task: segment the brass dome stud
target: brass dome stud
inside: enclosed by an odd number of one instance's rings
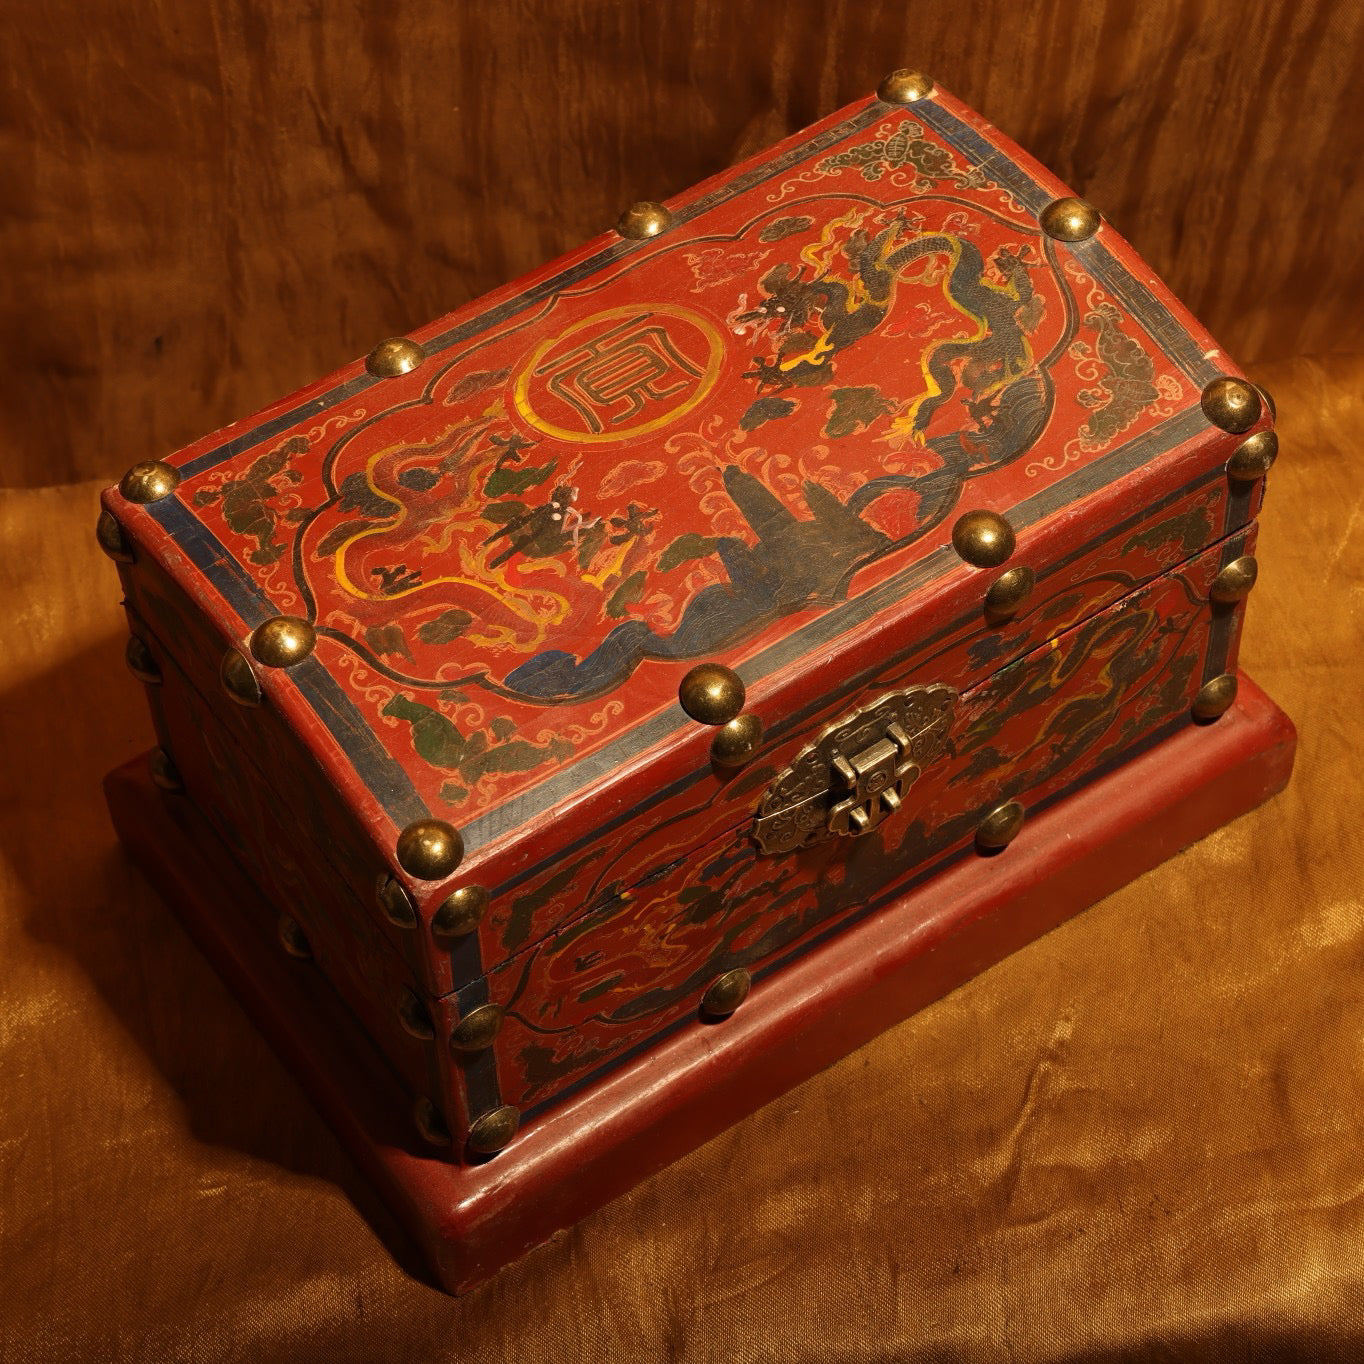
[[[493,1155],[505,1148],[517,1134],[520,1121],[520,1112],[515,1106],[505,1105],[482,1115],[472,1123],[467,1142],[469,1151],[478,1155]]]
[[[250,639],[250,652],[256,660],[266,666],[274,668],[288,668],[306,659],[314,650],[316,643],[316,631],[311,623],[301,618],[282,615],[267,620],[254,631]]]
[[[752,759],[762,744],[764,729],[761,719],[751,711],[739,715],[717,729],[711,741],[711,757],[713,762],[722,767],[730,768],[743,766]]]
[[[428,1009],[422,1000],[410,990],[404,990],[397,1012],[400,1024],[407,1033],[418,1040],[426,1041],[433,1040],[436,1034],[435,1026]]]
[[[483,886],[469,885],[454,890],[437,908],[431,922],[431,933],[438,943],[446,943],[466,936],[476,930],[484,915],[489,903],[489,894]]]
[[[180,483],[180,475],[178,471],[162,461],[142,461],[131,466],[120,480],[119,491],[126,500],[134,503],[145,504],[161,500],[173,493]]]
[[[750,972],[744,968],[735,968],[717,977],[707,989],[701,1001],[700,1012],[705,1019],[718,1020],[729,1017],[744,1003],[751,989],[752,979]]]
[[[1245,380],[1224,376],[1210,382],[1202,392],[1201,403],[1204,414],[1211,423],[1225,431],[1235,434],[1245,432],[1259,420],[1264,406],[1258,390]]]
[[[116,562],[130,564],[134,561],[134,554],[124,535],[118,522],[108,510],[102,510],[97,520],[96,539],[101,549],[108,557]]]
[[[923,73],[905,68],[899,68],[889,73],[880,83],[877,89],[877,97],[884,102],[898,104],[913,103],[931,96],[934,88],[932,80]]]
[[[1254,482],[1264,477],[1277,459],[1279,444],[1277,434],[1272,430],[1263,430],[1250,436],[1239,445],[1228,462],[1226,469],[1228,476],[1235,482]]]
[[[184,791],[183,781],[169,753],[163,748],[158,747],[151,750],[149,757],[149,771],[154,784],[162,790],[172,793],[180,793]]]
[[[147,685],[160,685],[163,681],[161,670],[148,645],[139,636],[130,635],[125,648],[125,662],[129,670],[137,680]]]
[[[414,1124],[419,1134],[428,1144],[439,1147],[450,1145],[451,1135],[447,1126],[434,1104],[428,1098],[419,1098],[414,1105],[412,1112]]]
[[[992,511],[979,510],[966,513],[957,520],[952,529],[952,543],[957,553],[964,561],[977,567],[995,567],[1005,562],[1012,554],[1016,546],[1016,535],[1005,518]]]
[[[975,838],[977,849],[983,852],[997,852],[1008,846],[1016,837],[1024,824],[1026,813],[1025,807],[1018,800],[1009,800],[997,806],[986,814],[979,822]]]
[[[448,823],[437,819],[427,819],[413,822],[404,828],[397,841],[396,853],[400,867],[412,876],[425,880],[437,880],[453,872],[462,860],[464,849],[463,839],[458,830]]]
[[[1266,408],[1267,408],[1270,414],[1271,420],[1277,421],[1277,405],[1271,393],[1262,385],[1257,384],[1256,387]]]
[[[285,952],[296,959],[305,960],[311,959],[313,954],[307,935],[297,921],[287,914],[280,914],[277,920],[277,937]]]
[[[234,648],[229,648],[224,655],[219,667],[219,679],[224,690],[231,700],[244,708],[254,708],[261,704],[262,694],[259,682],[249,662],[241,652]]]
[[[385,873],[377,877],[376,898],[381,910],[389,921],[399,927],[410,928],[418,922],[418,915],[414,901],[403,885],[395,878]]]
[[[449,1041],[450,1048],[454,1053],[470,1054],[485,1050],[492,1044],[501,1026],[504,1010],[496,1004],[486,1004],[475,1008],[462,1018],[452,1032]]]
[[[392,337],[381,341],[369,352],[365,362],[366,369],[370,374],[380,378],[393,378],[409,373],[421,365],[426,358],[424,347],[417,342],[405,337]]]
[[[992,583],[985,596],[985,609],[987,615],[992,621],[1001,622],[1013,618],[1030,597],[1035,587],[1036,577],[1034,570],[1020,565],[1005,571]]]
[[[666,231],[672,224],[672,214],[664,205],[653,201],[638,201],[627,208],[616,223],[616,231],[623,237],[630,239],[646,239],[655,237]]]
[[[1215,577],[1210,588],[1210,596],[1213,601],[1224,605],[1238,602],[1245,598],[1255,585],[1258,575],[1258,562],[1254,556],[1244,555],[1224,566]]]
[[[1084,241],[1095,235],[1101,223],[1101,215],[1093,205],[1078,197],[1066,196],[1050,202],[1039,215],[1039,224],[1044,232],[1053,239],[1070,243]]]
[[[719,726],[726,725],[742,712],[746,697],[746,690],[742,681],[734,671],[720,664],[704,663],[692,668],[683,678],[679,687],[679,700],[685,712],[693,719],[703,724]]]
[[[1230,674],[1222,674],[1207,682],[1196,695],[1192,707],[1193,716],[1199,720],[1212,720],[1221,716],[1234,703],[1238,689],[1237,677]]]

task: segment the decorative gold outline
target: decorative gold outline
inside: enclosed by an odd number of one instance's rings
[[[677,421],[704,400],[716,383],[725,354],[724,342],[715,326],[702,315],[692,310],[674,305],[642,302],[597,312],[581,320],[538,346],[517,375],[512,398],[518,413],[529,425],[546,435],[575,444],[601,444],[635,438]],[[594,324],[618,318],[635,316],[646,310],[652,315],[671,316],[695,326],[709,342],[710,354],[699,384],[690,397],[668,413],[632,427],[615,429],[601,434],[572,431],[549,423],[534,412],[529,399],[530,381],[536,367],[547,353],[578,332]]]

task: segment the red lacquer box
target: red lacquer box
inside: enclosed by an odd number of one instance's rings
[[[1269,405],[1097,213],[976,116],[918,75],[897,71],[877,93],[667,204],[635,204],[612,233],[167,459],[137,464],[106,495],[98,536],[120,568],[131,630],[128,664],[146,686],[160,742],[146,769],[109,780],[119,831],[312,1090],[454,1290],[469,1284],[759,1103],[1279,787],[1292,766],[1292,726],[1235,671],[1243,604],[1256,579],[1255,516],[1276,445]]]

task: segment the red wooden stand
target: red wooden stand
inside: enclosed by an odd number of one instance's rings
[[[426,1254],[441,1285],[453,1293],[467,1288],[770,1100],[1108,893],[1268,798],[1287,783],[1296,744],[1292,723],[1244,676],[1237,704],[1214,724],[1191,727],[1033,819],[1002,856],[967,859],[756,987],[743,1007],[724,1024],[691,1026],[529,1126],[502,1154],[479,1166],[459,1166],[432,1157],[413,1132],[409,1105],[387,1068],[316,971],[286,955],[257,925],[271,921],[254,891],[185,799],[155,788],[141,759],[107,777],[106,795],[120,837]]]

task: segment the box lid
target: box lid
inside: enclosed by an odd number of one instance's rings
[[[256,683],[362,818],[378,852],[431,909],[470,879],[492,888],[525,876],[609,821],[639,816],[687,783],[720,782],[702,687],[685,710],[678,689],[695,664],[713,664],[746,684],[747,710],[769,729],[823,691],[873,677],[878,650],[990,593],[1009,566],[1059,552],[1128,508],[1217,470],[1262,421],[1260,398],[1110,227],[1037,164],[940,89],[915,100],[867,99],[665,205],[636,207],[615,231],[168,459],[133,470],[105,504],[130,539],[208,610],[254,671]],[[457,830],[464,860],[403,855],[402,832],[436,818]],[[1038,642],[1019,634],[1007,656],[984,648],[977,661],[994,668]],[[1250,516],[1250,493],[1236,494],[1219,535]],[[708,715],[728,720],[737,692]]]

